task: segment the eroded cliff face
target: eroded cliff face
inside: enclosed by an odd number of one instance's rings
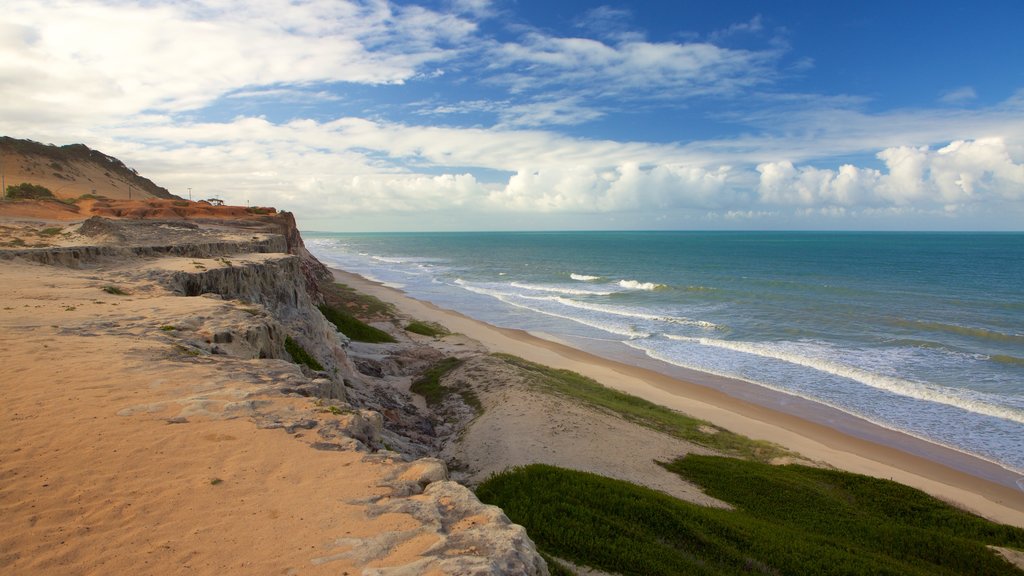
[[[302,459],[302,449],[362,455],[360,461],[380,475],[376,483],[387,492],[363,502],[367,519],[391,514],[410,518],[403,529],[355,538],[335,538],[331,553],[309,558],[314,567],[341,560],[363,566],[363,574],[548,574],[547,568],[522,527],[512,524],[499,508],[482,504],[469,489],[451,480],[443,462],[432,458],[414,459],[429,442],[429,430],[420,438],[405,437],[402,426],[389,426],[394,411],[410,410],[408,401],[390,397],[388,388],[370,386],[349,357],[350,341],[319,313],[317,281],[330,274],[305,250],[291,214],[270,221],[270,227],[232,229],[221,222],[216,229],[179,223],[96,221],[86,228],[99,231],[80,238],[101,240],[88,245],[6,251],[2,257],[68,267],[97,281],[123,287],[135,298],[195,298],[193,312],[171,319],[159,330],[149,327],[145,337],[168,348],[171,359],[210,372],[202,392],[157,405],[143,404],[118,411],[122,417],[165,411],[168,423],[183,424],[207,420],[248,418],[256,427],[293,435],[299,447],[294,457]],[[284,341],[289,335],[322,365],[322,371],[292,364]],[[402,362],[387,358],[373,365],[382,373],[404,369]],[[430,364],[435,356],[409,357],[407,368]]]

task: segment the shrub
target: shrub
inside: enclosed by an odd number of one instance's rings
[[[22,184],[8,186],[6,192],[9,199],[38,199],[55,198],[54,194],[47,188],[43,186],[29,183],[20,183]]]

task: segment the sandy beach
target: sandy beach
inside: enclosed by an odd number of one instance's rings
[[[397,306],[402,312],[412,317],[439,323],[480,343],[492,351],[514,354],[531,361],[584,374],[608,386],[711,422],[740,434],[777,443],[808,458],[840,469],[894,480],[920,489],[975,513],[1003,523],[1024,526],[1024,493],[1020,489],[951,468],[935,460],[915,456],[890,445],[867,441],[803,419],[735,398],[708,387],[670,377],[654,371],[613,361],[521,331],[499,328],[409,297],[400,291],[335,268],[333,272],[338,281]],[[994,465],[939,447],[931,446],[950,458],[968,458],[979,467],[997,469]],[[880,429],[877,434],[894,436],[893,443],[921,441]]]
[[[90,220],[88,225],[51,220],[5,219],[0,240],[8,246],[0,262],[6,290],[0,317],[0,343],[5,359],[0,381],[6,416],[0,427],[0,574],[124,574],[546,574],[544,563],[525,530],[468,490],[493,473],[524,464],[546,463],[633,482],[703,506],[729,507],[656,464],[691,454],[712,454],[715,450],[672,437],[574,399],[535,389],[521,371],[489,353],[499,352],[583,374],[602,383],[750,437],[778,443],[809,461],[904,482],[998,522],[1024,526],[1024,498],[1019,490],[743,400],[702,385],[600,357],[533,334],[494,327],[344,271],[332,270],[333,280],[395,305],[398,315],[371,321],[397,340],[383,345],[349,341],[315,309],[307,275],[318,264],[306,254],[290,214],[243,221],[168,220],[158,211],[155,220]],[[478,412],[427,405],[409,386],[426,369],[450,355],[463,361],[444,381],[473,390],[484,409]],[[298,365],[285,349],[288,333],[324,364],[319,369]],[[407,331],[411,319],[439,323],[455,334],[433,337]]]

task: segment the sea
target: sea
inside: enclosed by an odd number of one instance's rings
[[[759,232],[658,232],[375,233],[365,234],[302,232],[309,250],[323,262],[397,288],[411,296],[498,326],[529,331],[622,361],[652,365],[671,375],[674,367],[728,378],[734,390],[767,391],[829,407],[846,415],[983,459],[1024,476],[1024,233]]]

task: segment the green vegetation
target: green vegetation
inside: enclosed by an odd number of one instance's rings
[[[319,307],[322,314],[344,334],[353,340],[362,342],[375,343],[392,343],[396,341],[390,334],[367,324],[346,311],[324,304]]]
[[[224,482],[223,481],[223,480],[219,478],[212,478],[210,482],[211,485],[218,485]]]
[[[754,440],[650,402],[606,387],[592,379],[568,370],[556,369],[506,354],[494,354],[499,358],[525,372],[535,385],[542,390],[579,399],[593,406],[608,410],[636,423],[728,454],[764,462],[783,456],[794,455],[779,446],[768,442]]]
[[[276,213],[276,209],[271,207],[250,207],[246,208],[246,212],[253,214],[263,215],[272,214]]]
[[[409,323],[405,328],[406,331],[434,338],[446,336],[452,333],[443,326],[437,323],[421,321],[416,320]]]
[[[322,365],[299,344],[289,336],[286,336],[285,343],[285,348],[295,363],[304,365],[315,371],[323,371],[324,369]]]
[[[482,501],[500,506],[514,522],[524,525],[543,553],[622,575],[727,574],[880,574],[903,575],[1020,574],[985,545],[1024,548],[1024,530],[995,524],[956,509],[917,490],[891,482],[848,473],[791,465],[779,467],[731,458],[692,455],[665,467],[705,487],[707,492],[736,506],[735,511],[709,508],[683,502],[656,491],[601,476],[543,465],[530,465],[491,478],[476,490]]]
[[[411,384],[410,389],[414,393],[422,395],[430,406],[441,403],[449,394],[456,393],[460,395],[465,403],[473,408],[479,413],[483,411],[483,407],[478,397],[472,390],[451,388],[441,384],[442,378],[460,365],[463,361],[453,357],[448,357],[435,364]]]
[[[6,197],[12,199],[50,199],[54,198],[54,194],[47,188],[43,186],[29,183],[20,183],[22,184],[8,186],[6,190]]]
[[[116,286],[109,285],[102,287],[103,291],[109,294],[116,295],[128,295],[130,293]]]
[[[49,227],[38,231],[38,235],[43,236],[53,236],[61,232],[64,229],[60,227]]]
[[[375,297],[361,293],[349,286],[341,283],[325,282],[318,284],[326,304],[334,308],[345,310],[364,321],[393,320],[397,317],[394,306]]]
[[[160,330],[168,332],[170,331],[174,331],[178,328],[172,325],[164,325],[160,327]]]

